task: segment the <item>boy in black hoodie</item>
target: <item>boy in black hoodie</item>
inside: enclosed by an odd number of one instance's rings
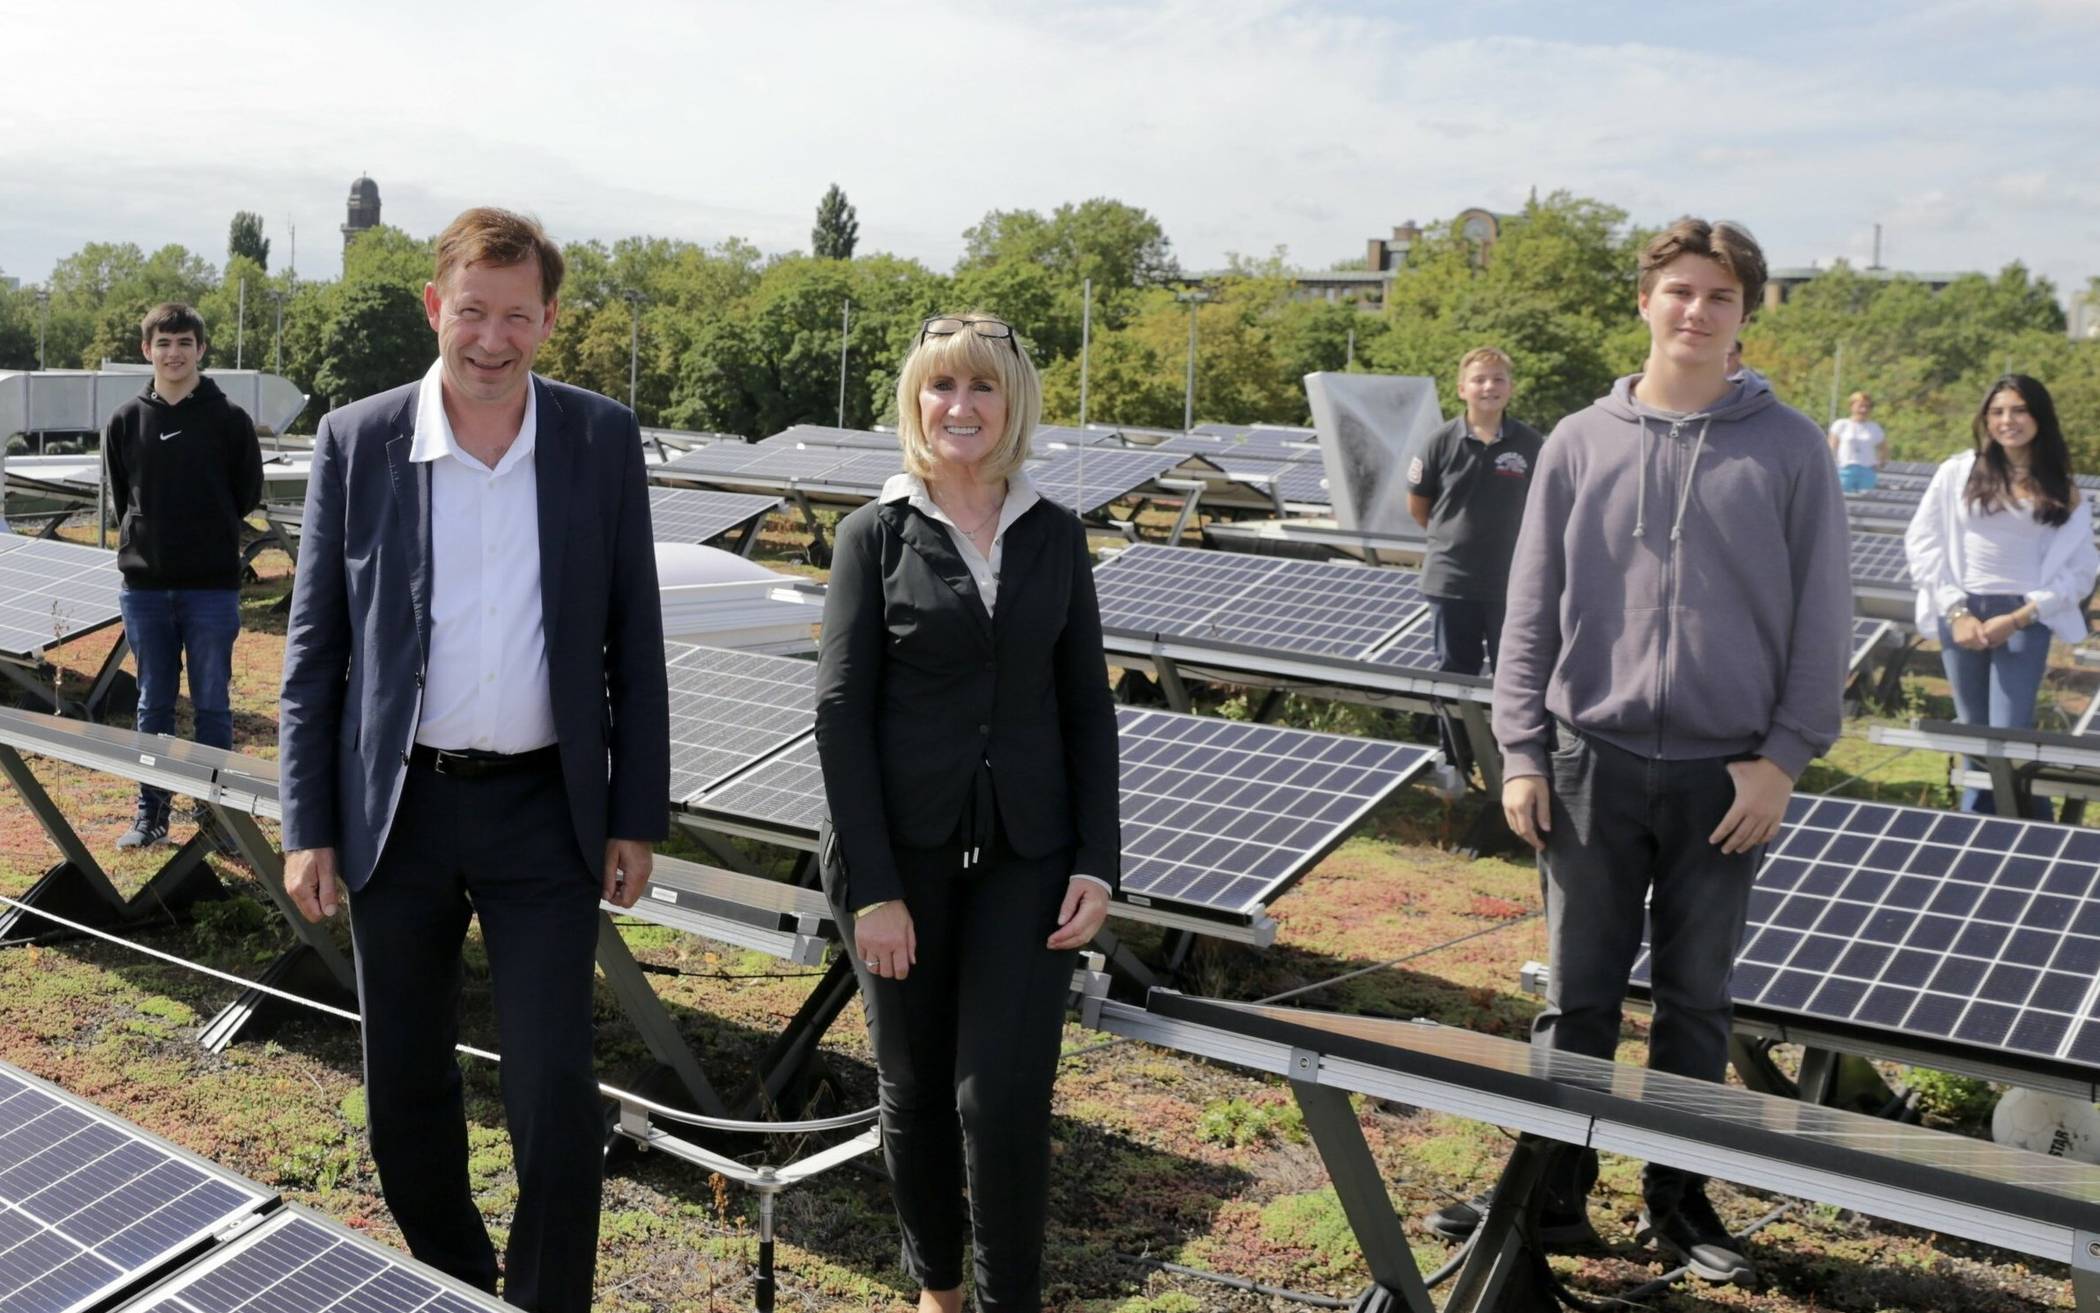
[[[187,668],[197,743],[230,749],[232,728],[229,694],[231,653],[239,628],[240,524],[259,502],[262,488],[261,455],[252,420],[199,371],[207,343],[202,319],[188,305],[167,302],[151,310],[142,323],[142,352],[154,369],[153,384],[119,408],[104,431],[102,448],[119,525],[120,606],[139,676],[138,731],[163,734],[172,731],[177,680]],[[117,841],[120,849],[154,844],[167,837],[170,799],[168,792],[142,784],[132,827]]]

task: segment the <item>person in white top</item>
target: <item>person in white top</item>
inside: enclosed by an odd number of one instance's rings
[[[1906,555],[1917,593],[1916,620],[1920,634],[1937,635],[1960,722],[2002,728],[2030,728],[2052,636],[2074,644],[2087,635],[2084,605],[2100,571],[2089,504],[2073,477],[2069,454],[2050,395],[2040,382],[2023,374],[2006,374],[1993,383],[1974,422],[1975,449],[1950,458],[1939,467],[1905,535]],[[1996,810],[1990,791],[1967,790],[1962,803],[1965,810]],[[2047,819],[2048,803],[2037,798],[2034,814]]]
[[[1869,393],[1857,390],[1848,399],[1849,415],[1834,422],[1829,430],[1828,441],[1839,470],[1842,489],[1847,495],[1868,491],[1875,488],[1886,438],[1881,426],[1870,419],[1873,403]]]

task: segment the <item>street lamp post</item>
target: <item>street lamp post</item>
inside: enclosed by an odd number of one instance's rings
[[[40,371],[47,369],[45,349],[50,295],[48,288],[39,287],[35,295],[39,313],[38,336],[38,367]]]
[[[1200,305],[1211,300],[1212,296],[1200,288],[1176,294],[1176,299],[1188,304],[1190,312],[1189,323],[1189,338],[1185,387],[1184,432],[1193,429],[1193,397],[1196,374],[1197,331],[1197,310]]]
[[[635,289],[629,289],[621,294],[630,306],[630,410],[636,410],[638,391],[638,341],[640,308],[646,299],[645,294]]]

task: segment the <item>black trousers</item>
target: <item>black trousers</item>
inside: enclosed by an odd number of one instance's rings
[[[520,1188],[504,1264],[507,1301],[541,1313],[587,1313],[591,1306],[602,1179],[601,1122],[592,1053],[592,1002],[599,879],[580,859],[558,765],[469,780],[410,766],[391,832],[369,883],[350,900],[363,1031],[369,1134],[386,1200],[415,1257],[484,1290],[496,1290],[496,1257],[470,1188],[461,1076],[453,1048],[458,1039],[463,939],[470,914],[481,920],[499,1029],[502,1092]]]
[[[851,911],[837,908],[853,960],[877,1058],[884,1147],[909,1270],[923,1288],[943,1291],[962,1284],[964,1182],[967,1174],[976,1297],[981,1309],[1033,1313],[1041,1308],[1041,1256],[1047,1213],[1051,1098],[1075,952],[1046,949],[1072,871],[1069,852],[1028,860],[1008,850],[1001,833],[982,864],[963,870],[959,844],[933,849],[893,849],[917,935],[918,961],[903,981],[874,977],[853,947]]]

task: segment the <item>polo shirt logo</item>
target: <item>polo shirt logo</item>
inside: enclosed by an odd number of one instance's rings
[[[1494,472],[1501,477],[1523,478],[1529,475],[1529,463],[1525,455],[1520,452],[1511,451],[1498,454],[1494,462]]]
[[[1420,484],[1423,480],[1425,468],[1422,458],[1418,455],[1413,458],[1408,468],[1407,475],[1407,481],[1411,484]]]

